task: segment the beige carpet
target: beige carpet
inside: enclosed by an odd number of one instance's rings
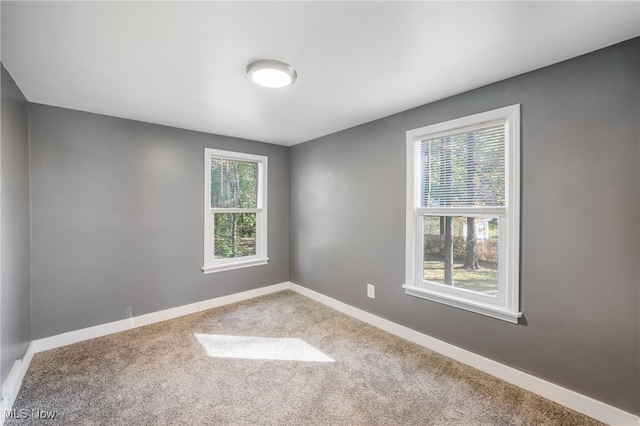
[[[594,425],[598,422],[454,361],[344,315],[290,291],[278,293],[152,325],[36,354],[33,359],[14,407],[14,415],[23,419],[7,419],[6,426],[34,424],[91,425],[457,425]],[[294,340],[274,340],[274,348],[269,347],[271,340],[256,340],[258,346],[247,346],[251,341],[246,339],[227,341],[230,336],[300,339],[295,342],[320,355],[319,361],[252,359],[210,356],[196,336],[209,343],[209,350],[248,351],[249,356],[289,357],[285,346]],[[34,417],[47,412],[56,413],[52,421]],[[221,343],[216,336],[228,336]]]

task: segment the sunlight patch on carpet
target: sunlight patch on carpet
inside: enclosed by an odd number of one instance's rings
[[[209,357],[273,360],[305,361],[314,362],[333,362],[335,361],[312,346],[300,339],[294,338],[277,338],[221,335],[201,334],[196,333],[195,336],[206,352]]]

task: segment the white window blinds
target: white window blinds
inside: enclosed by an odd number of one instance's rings
[[[474,207],[505,207],[505,122],[500,123],[468,129],[459,132],[431,138],[420,141],[420,206],[427,208]]]

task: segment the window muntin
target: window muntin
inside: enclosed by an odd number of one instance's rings
[[[516,105],[414,130],[407,132],[407,251],[405,292],[409,294],[514,322],[522,315],[518,311],[519,255],[519,106]]]
[[[202,269],[206,273],[264,264],[268,262],[266,250],[266,229],[267,207],[266,201],[267,179],[267,157],[205,148],[205,230],[204,265]]]

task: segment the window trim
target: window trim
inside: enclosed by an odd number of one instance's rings
[[[269,260],[267,253],[267,217],[268,173],[268,157],[259,155],[230,151],[208,148],[204,148],[204,258],[202,270],[204,274],[267,264]],[[256,255],[224,259],[214,259],[214,247],[209,237],[214,231],[214,212],[211,206],[211,158],[222,158],[228,160],[257,162],[258,166],[257,205],[255,209],[232,208],[216,210],[227,212],[239,212],[256,213]]]
[[[517,324],[522,314],[519,309],[520,211],[520,103],[501,108],[407,131],[406,136],[406,165],[407,169],[406,206],[406,235],[405,280],[404,286],[405,294],[429,300]],[[504,122],[506,126],[505,155],[505,208],[479,208],[472,211],[466,208],[422,208],[419,203],[420,180],[420,169],[418,164],[420,160],[419,142],[424,139],[456,133],[472,127],[481,126],[493,122]],[[503,291],[504,297],[491,301],[489,297],[484,301],[482,297],[465,297],[465,291],[461,289],[449,288],[443,291],[423,280],[423,268],[419,268],[422,261],[422,242],[424,237],[418,231],[422,230],[422,219],[425,214],[441,216],[472,215],[484,214],[488,215],[497,214],[506,224],[506,230],[500,233],[506,235],[499,240],[499,293]]]

